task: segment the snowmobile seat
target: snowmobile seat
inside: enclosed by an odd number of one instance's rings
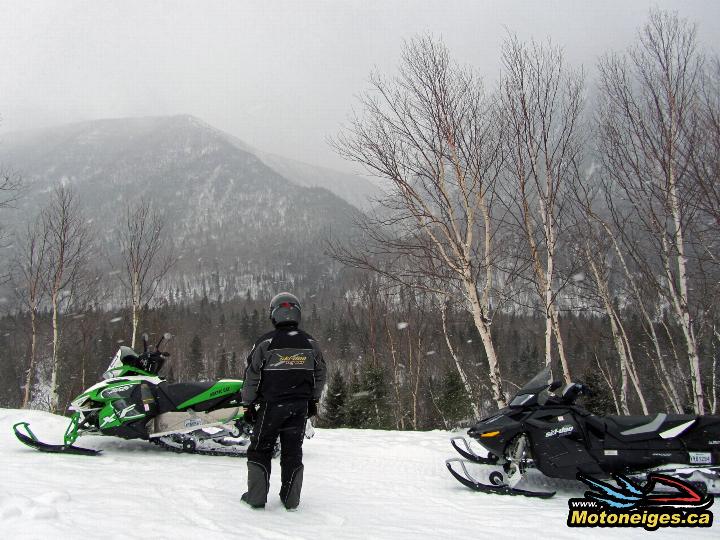
[[[654,422],[657,423],[658,428],[664,420],[666,415],[662,414],[662,418],[660,418],[658,424],[658,415],[645,416],[643,415],[625,416],[619,415],[608,415],[606,418],[614,424],[620,431],[624,431],[637,428],[642,426],[646,426]]]
[[[607,431],[616,438],[636,437],[647,438],[651,438],[657,436],[661,433],[694,420],[698,417],[694,415],[668,415],[665,413],[657,413],[659,414],[648,416],[620,416],[610,415],[606,417]]]
[[[158,387],[157,395],[158,397],[159,413],[177,410],[180,405],[192,398],[211,388],[215,383],[211,381],[205,381],[201,382],[194,382],[167,384],[161,383]],[[196,411],[203,411],[213,405],[213,400],[205,400],[204,402],[188,407]]]

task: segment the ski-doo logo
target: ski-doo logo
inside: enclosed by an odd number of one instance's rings
[[[574,431],[574,426],[570,425],[560,427],[556,428],[546,433],[546,438],[557,436],[565,436]]]
[[[282,355],[278,355],[278,364],[302,365],[306,362],[307,358],[305,354],[299,353],[297,354],[284,356]]]
[[[568,527],[642,527],[648,530],[655,530],[661,527],[712,527],[713,513],[707,509],[715,502],[712,495],[702,494],[699,490],[688,483],[676,478],[660,473],[649,473],[645,484],[639,484],[619,474],[611,476],[618,486],[597,480],[579,472],[576,477],[592,489],[585,492],[584,498],[573,498],[568,501],[569,511],[567,521]],[[655,492],[656,487],[662,488],[659,492]]]

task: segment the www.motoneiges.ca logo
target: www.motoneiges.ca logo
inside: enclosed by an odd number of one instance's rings
[[[713,513],[708,510],[714,501],[714,497],[698,487],[678,478],[659,473],[648,473],[645,483],[637,482],[618,474],[612,475],[615,485],[578,472],[577,478],[591,489],[586,491],[583,498],[573,498],[568,501],[569,510],[567,524],[571,527],[643,527],[649,530],[654,530],[660,527],[712,527]]]

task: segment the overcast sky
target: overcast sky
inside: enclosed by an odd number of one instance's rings
[[[590,74],[598,56],[609,49],[625,49],[652,6],[671,9],[699,24],[699,40],[714,53],[720,49],[720,1],[599,0],[487,1],[420,0],[342,1],[147,1],[3,1],[0,13],[0,144],[10,131],[96,118],[191,113],[259,148],[318,165],[349,169],[326,145],[327,136],[335,134],[355,103],[355,96],[366,87],[369,73],[375,67],[390,75],[396,68],[403,40],[427,31],[443,39],[458,61],[475,65],[491,82],[499,75],[498,47],[509,29],[524,39],[549,37],[564,47],[570,63],[584,63]]]

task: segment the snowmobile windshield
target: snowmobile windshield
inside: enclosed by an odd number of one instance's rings
[[[104,379],[116,377],[120,374],[122,366],[130,359],[137,359],[137,355],[134,350],[126,346],[121,346],[106,370],[102,375]]]
[[[512,407],[516,407],[528,404],[532,398],[550,386],[552,382],[552,374],[549,366],[546,366],[519,390],[509,405]]]

